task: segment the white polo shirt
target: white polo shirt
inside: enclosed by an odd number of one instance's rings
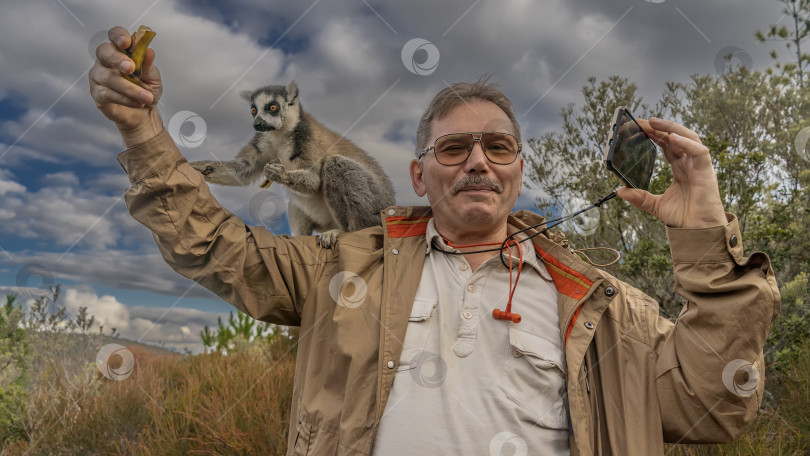
[[[456,250],[447,246],[437,232],[431,218],[426,233],[428,244],[423,271],[408,324],[399,365],[374,443],[373,455],[525,455],[530,454],[569,455],[569,432],[564,364],[555,287],[547,270],[536,254],[530,241],[521,242],[524,264],[512,304],[512,312],[523,316],[519,324],[492,318],[493,309],[505,310],[509,292],[509,273],[495,253],[473,273],[464,256],[443,253]]]

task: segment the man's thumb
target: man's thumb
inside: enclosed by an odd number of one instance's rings
[[[648,192],[643,190],[626,187],[622,187],[617,192],[618,196],[626,201],[638,209],[651,213],[654,206],[653,202],[654,196]]]

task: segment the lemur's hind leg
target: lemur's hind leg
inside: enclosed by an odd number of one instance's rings
[[[221,185],[236,186],[245,186],[249,185],[260,177],[267,162],[273,158],[263,154],[251,143],[242,148],[233,161],[222,161],[202,160],[189,163],[193,168],[200,172],[208,182]]]
[[[379,211],[388,206],[381,186],[376,177],[356,162],[343,156],[333,156],[325,162],[323,170],[323,190],[327,204],[341,231],[354,231],[381,224]]]
[[[306,236],[311,235],[313,230],[315,229],[315,225],[311,218],[297,205],[293,201],[289,201],[287,214],[292,236]]]

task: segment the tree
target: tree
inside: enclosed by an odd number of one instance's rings
[[[744,67],[733,67],[721,75],[694,75],[688,83],[668,83],[659,101],[652,108],[636,96],[636,86],[625,78],[614,76],[599,82],[591,77],[583,89],[584,103],[577,109],[573,103],[561,111],[562,129],[530,140],[527,158],[530,180],[549,195],[538,201],[538,208],[547,213],[557,210],[573,199],[592,202],[609,193],[620,182],[603,167],[603,152],[613,109],[623,104],[641,117],[652,115],[669,118],[695,131],[711,152],[726,210],[737,215],[747,250],[764,250],[770,254],[779,280],[790,280],[801,271],[808,271],[810,236],[807,232],[810,173],[807,168],[810,163],[794,150],[793,140],[808,116],[808,91],[795,86],[791,80],[777,75],[751,71]],[[598,225],[589,230],[581,230],[577,224],[566,227],[573,248],[606,246],[622,252],[622,262],[608,270],[660,302],[663,315],[674,318],[680,310],[683,301],[674,294],[671,262],[663,223],[619,200],[612,200],[593,213],[598,215]],[[671,184],[671,171],[660,154],[650,192],[660,194]],[[562,212],[570,213],[575,208],[567,207]]]
[[[789,20],[789,26],[772,24],[766,32],[758,31],[754,34],[760,42],[773,41],[784,42],[793,62],[784,64],[777,61],[775,66],[787,75],[794,75],[798,86],[804,89],[805,83],[806,68],[810,62],[810,53],[802,52],[802,45],[810,36],[810,0],[779,0],[784,6],[783,13]],[[775,50],[771,52],[771,57],[775,60],[780,59],[778,54]]]

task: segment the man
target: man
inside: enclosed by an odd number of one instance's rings
[[[149,50],[140,87],[123,80],[134,64],[119,51],[129,46],[129,33],[117,26],[97,51],[98,60],[90,73],[90,89],[99,109],[116,124],[128,149],[117,157],[133,183],[125,198],[132,216],[151,229],[166,261],[178,272],[207,287],[240,310],[262,321],[301,326],[288,454],[501,454],[646,455],[663,454],[663,442],[720,442],[734,439],[755,418],[763,388],[762,348],[780,299],[768,257],[760,252],[744,258],[737,220],[724,213],[709,153],[695,133],[673,122],[656,119],[641,124],[663,149],[676,179],[662,196],[622,188],[619,195],[636,207],[651,213],[667,224],[678,292],[690,301],[675,325],[659,316],[657,304],[643,293],[573,256],[561,235],[520,233],[503,258],[522,274],[501,266],[500,245],[511,234],[543,220],[527,210],[509,214],[521,190],[523,162],[520,152],[520,131],[508,99],[488,81],[455,84],[437,95],[422,118],[417,135],[417,157],[409,168],[415,192],[428,197],[431,208],[391,207],[381,213],[381,226],[341,235],[333,249],[320,248],[315,237],[276,236],[259,227],[248,226],[218,205],[203,179],[181,155],[163,128],[156,106],[162,89],[153,51]]]

